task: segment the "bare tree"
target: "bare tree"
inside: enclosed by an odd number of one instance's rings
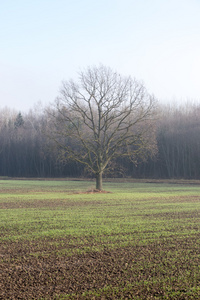
[[[101,64],[99,67],[88,68],[79,74],[79,80],[77,83],[72,80],[63,82],[62,88],[60,92],[61,96],[56,99],[56,104],[50,113],[52,123],[51,126],[51,136],[62,151],[63,156],[70,160],[74,160],[86,165],[96,176],[96,189],[102,190],[102,175],[104,171],[109,165],[112,160],[120,156],[129,156],[135,163],[139,157],[144,159],[155,150],[155,136],[153,128],[155,107],[156,102],[154,97],[149,95],[143,84],[130,77],[124,77]]]

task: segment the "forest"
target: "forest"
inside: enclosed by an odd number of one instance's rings
[[[103,175],[107,177],[122,177],[166,179],[173,178],[196,179],[200,179],[200,105],[190,103],[182,105],[159,105],[156,123],[156,133],[157,149],[156,154],[145,161],[138,162],[137,165],[125,158],[117,158],[113,163],[112,167]],[[64,162],[60,159],[59,155],[46,134],[48,125],[48,109],[44,109],[38,104],[35,108],[23,113],[7,108],[1,108],[0,113],[0,176],[11,177],[90,177],[91,175],[83,165],[69,160]]]

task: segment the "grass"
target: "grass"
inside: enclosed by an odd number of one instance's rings
[[[131,182],[105,182],[104,188],[111,193],[84,193],[93,188],[93,183],[85,181],[38,181],[0,180],[0,226],[1,230],[0,243],[0,265],[7,282],[12,282],[13,288],[8,288],[6,282],[2,292],[0,287],[0,298],[6,295],[15,300],[15,293],[23,299],[148,299],[200,299],[200,185],[182,184]],[[11,276],[5,275],[10,270]],[[37,288],[33,288],[37,283]]]

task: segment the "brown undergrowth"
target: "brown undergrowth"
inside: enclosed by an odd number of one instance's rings
[[[88,194],[101,193],[112,193],[109,191],[94,189],[90,189],[92,190],[89,190],[85,192],[82,193]]]

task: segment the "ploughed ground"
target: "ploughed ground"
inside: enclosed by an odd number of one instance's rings
[[[136,243],[125,247],[120,244],[120,236],[118,248],[110,243],[98,244],[94,236],[83,238],[82,243],[74,237],[51,238],[30,240],[6,241],[0,242],[0,299],[21,299],[25,300],[36,299],[132,299],[145,299],[200,299],[200,236],[198,224],[196,230],[189,236],[177,235],[172,231],[167,238],[159,238],[140,245]],[[31,202],[22,201],[1,203],[1,208],[9,209],[23,206],[25,208],[35,207],[47,205],[42,199]],[[68,203],[60,201],[59,206],[77,205],[72,202]],[[49,200],[48,207],[58,205],[54,200]],[[186,220],[192,218],[191,213],[183,215]],[[6,233],[1,230],[1,238]],[[200,200],[193,197],[194,202]],[[91,251],[95,248],[100,251]],[[91,189],[91,193],[97,192]],[[184,198],[180,200],[184,202]]]
[[[105,248],[100,252],[92,252],[69,255],[64,250],[75,247],[68,238],[26,241],[6,242],[0,245],[0,299],[200,299],[200,235],[196,235],[182,239],[174,237],[157,241],[148,245],[138,246],[131,246],[114,249]],[[92,246],[92,236],[90,243]]]

